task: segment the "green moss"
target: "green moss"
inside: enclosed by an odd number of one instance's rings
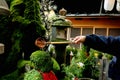
[[[60,28],[64,28],[71,27],[71,23],[72,24],[70,20],[60,17],[56,17],[53,19],[53,23],[52,26],[55,27]]]
[[[25,75],[24,80],[43,80],[42,77],[43,76],[39,73],[41,72],[36,71],[38,70],[33,69],[25,73]]]
[[[19,70],[18,69],[14,71],[13,72],[1,77],[0,80],[22,80],[21,77]]]
[[[24,0],[13,0],[11,3],[10,9],[11,13],[10,16],[12,20],[13,23],[14,21],[14,23],[19,25],[20,26],[16,26],[14,27],[19,28],[19,31],[23,30],[23,31],[28,29],[26,28],[30,28],[27,26],[31,26],[35,28],[36,28],[36,32],[40,35],[43,35],[44,37],[46,29],[45,28],[45,24],[44,26],[41,19],[40,10],[40,2],[39,4],[38,0],[28,0],[30,1]]]
[[[43,72],[48,72],[53,69],[53,62],[49,53],[48,53],[44,51],[38,50],[34,52],[33,52],[30,57],[31,62],[33,62],[35,66],[35,69],[39,70]]]
[[[59,71],[60,69],[60,67],[57,61],[53,58],[51,58],[53,62],[53,68],[55,71]]]
[[[5,28],[4,29],[7,33],[6,32],[3,36],[2,34],[2,38],[3,40],[0,41],[5,41],[5,45],[7,46],[5,50],[8,50],[4,52],[6,52],[6,59],[4,63],[5,63],[4,66],[5,66],[5,70],[10,71],[14,69],[16,69],[17,65],[17,61],[22,58],[22,53],[24,52],[25,56],[27,53],[27,58],[28,60],[29,56],[31,53],[32,52],[36,50],[36,46],[34,44],[35,39],[39,36],[45,36],[45,34],[46,30],[44,25],[41,20],[40,11],[40,5],[38,1],[39,0],[12,0],[10,6],[10,14],[8,19],[10,20],[8,25],[6,25],[10,28],[9,29]],[[11,68],[11,70],[8,69]],[[5,38],[3,38],[4,37],[5,35]]]
[[[27,64],[31,65],[29,66],[35,66],[31,63],[32,62],[28,60],[24,60],[22,59],[18,61],[18,67],[17,65],[18,69],[19,69],[23,67]]]

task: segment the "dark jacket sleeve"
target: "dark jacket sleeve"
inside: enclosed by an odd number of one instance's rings
[[[115,37],[109,36],[108,37],[106,36],[91,34],[93,35],[87,35],[86,38],[85,42],[83,44],[87,46],[96,50],[102,51],[102,52],[110,54],[117,56],[119,56],[120,54],[120,36]]]

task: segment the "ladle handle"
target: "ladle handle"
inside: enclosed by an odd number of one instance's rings
[[[70,44],[74,42],[72,42],[46,42],[46,44]]]

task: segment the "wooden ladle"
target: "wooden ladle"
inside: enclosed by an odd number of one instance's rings
[[[35,45],[40,48],[44,48],[47,44],[70,44],[74,42],[68,41],[56,42],[46,42],[46,40],[45,39],[37,38],[35,41]]]

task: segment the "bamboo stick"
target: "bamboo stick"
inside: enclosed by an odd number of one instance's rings
[[[70,42],[44,42],[47,44],[70,44],[74,42],[72,42],[68,41]]]

